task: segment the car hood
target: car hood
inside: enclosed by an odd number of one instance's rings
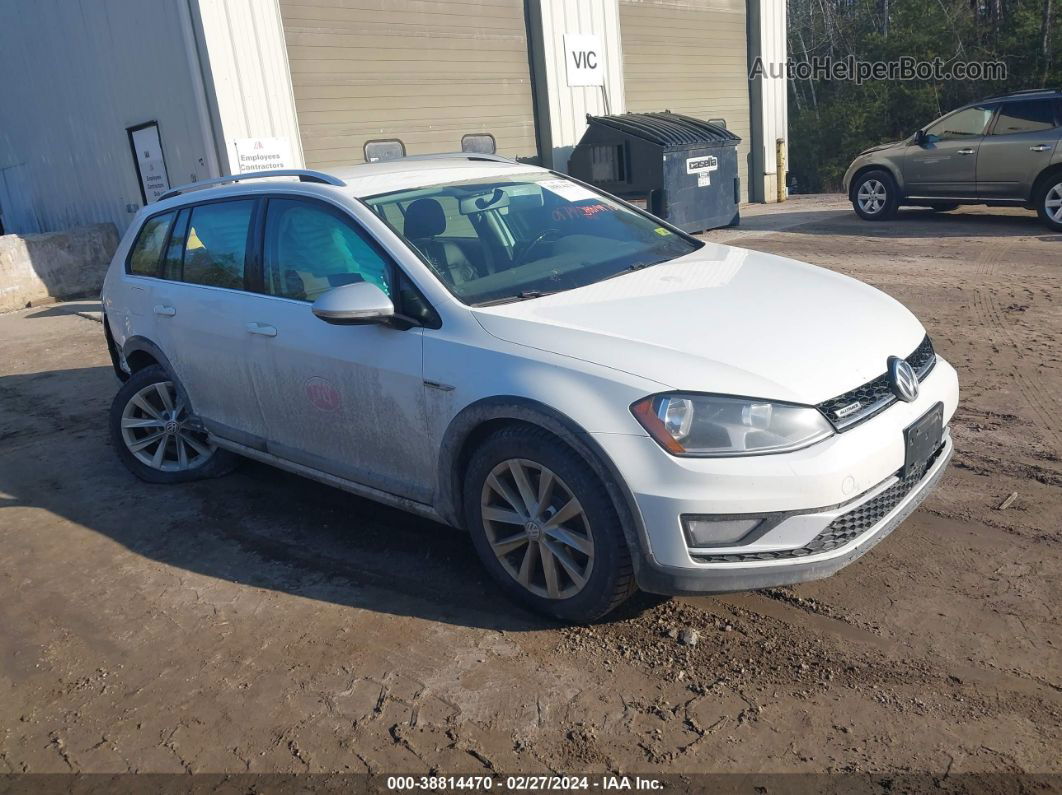
[[[717,244],[708,244],[688,256],[583,287],[535,299],[472,310],[486,332],[509,342],[587,361],[657,382],[665,388],[731,394],[816,405],[885,373],[888,356],[907,357],[920,343],[925,333],[919,321],[901,304],[880,291],[841,274],[785,258]]]
[[[860,152],[858,156],[862,156],[889,149],[899,147],[904,145],[906,141],[897,141],[893,142],[889,142],[867,148]]]

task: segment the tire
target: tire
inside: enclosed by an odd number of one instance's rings
[[[632,561],[618,514],[608,492],[582,457],[544,430],[526,426],[510,426],[491,434],[474,453],[467,469],[463,498],[466,520],[476,551],[487,569],[509,598],[534,611],[568,622],[593,623],[621,605],[636,589]],[[544,479],[552,484],[546,491],[545,509],[538,509]],[[567,517],[556,523],[551,518],[563,514]],[[503,546],[500,554],[495,552],[495,545]],[[517,476],[522,471],[523,490]],[[522,499],[525,490],[532,499]]]
[[[154,364],[137,371],[122,384],[111,406],[109,417],[111,436],[119,458],[132,473],[142,480],[152,483],[173,484],[221,476],[233,470],[239,462],[239,457],[210,443],[205,432],[197,429],[196,417],[182,406],[181,392],[163,368]]]
[[[854,210],[862,219],[873,221],[886,220],[895,216],[899,201],[899,192],[895,182],[890,174],[883,170],[871,170],[860,175],[852,187],[851,198]]]
[[[1058,172],[1049,177],[1041,188],[1036,199],[1036,207],[1039,218],[1049,229],[1062,232],[1062,172]]]

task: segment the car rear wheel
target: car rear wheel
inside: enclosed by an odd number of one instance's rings
[[[1062,231],[1062,172],[1049,179],[1041,192],[1037,205],[1038,214],[1042,222],[1055,231]]]
[[[160,366],[153,365],[136,372],[122,386],[115,398],[110,411],[111,434],[120,458],[130,471],[143,480],[154,483],[177,483],[222,475],[232,470],[238,461],[236,456],[219,448],[211,442],[173,380]]]
[[[476,550],[485,566],[506,593],[516,601],[536,611],[562,620],[583,623],[596,621],[617,607],[635,591],[632,562],[618,515],[606,489],[581,457],[546,431],[516,425],[492,434],[476,451],[468,467],[464,496],[467,522]]]
[[[898,189],[891,175],[882,170],[874,170],[861,174],[852,190],[852,201],[855,212],[865,220],[885,220],[894,217],[898,203]]]

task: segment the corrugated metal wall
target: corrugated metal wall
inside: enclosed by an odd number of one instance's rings
[[[764,77],[761,82],[762,106],[759,110],[762,117],[762,140],[758,142],[762,147],[764,154],[764,199],[769,202],[775,201],[777,196],[776,142],[779,138],[788,142],[788,126],[787,81],[784,76]],[[761,6],[760,15],[760,55],[765,65],[784,64],[787,58],[786,19],[787,20],[786,0],[759,0]]]
[[[748,155],[751,139],[747,57],[746,9],[744,0],[620,0],[619,5],[624,55],[624,74],[628,112],[669,110],[706,119],[725,118],[727,127],[743,139],[738,151],[743,200],[748,198]]]
[[[0,3],[0,206],[7,232],[53,231],[87,223],[112,221],[122,232],[132,217],[125,205],[142,204],[126,128],[157,119],[171,185],[210,175],[210,148],[200,116],[195,84],[184,36],[191,31],[185,3],[171,0],[36,0],[32,3]]]
[[[426,0],[280,0],[304,156],[310,168],[325,168],[363,161],[363,145],[368,139],[401,138],[409,154],[460,150],[462,134],[488,131],[496,137],[498,153],[522,157],[537,155],[524,12],[522,0],[466,0],[462,2],[433,2]]]
[[[226,173],[239,173],[233,142],[239,138],[277,137],[288,140],[292,157],[289,167],[303,167],[303,159],[282,24],[277,0],[196,0],[203,69],[208,84],[218,140],[217,149],[228,156]]]
[[[536,6],[532,16],[542,72],[539,89],[546,102],[543,109],[548,129],[543,137],[545,164],[566,171],[571,152],[586,130],[585,116],[625,112],[625,94],[618,8],[615,0],[531,0]],[[595,34],[599,37],[603,51],[599,55],[604,61],[604,92],[600,86],[567,86],[564,39],[565,33]]]

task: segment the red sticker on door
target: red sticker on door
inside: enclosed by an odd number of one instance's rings
[[[317,409],[328,412],[334,412],[340,407],[341,396],[338,390],[328,381],[319,377],[312,377],[305,382],[305,392],[310,403]]]

